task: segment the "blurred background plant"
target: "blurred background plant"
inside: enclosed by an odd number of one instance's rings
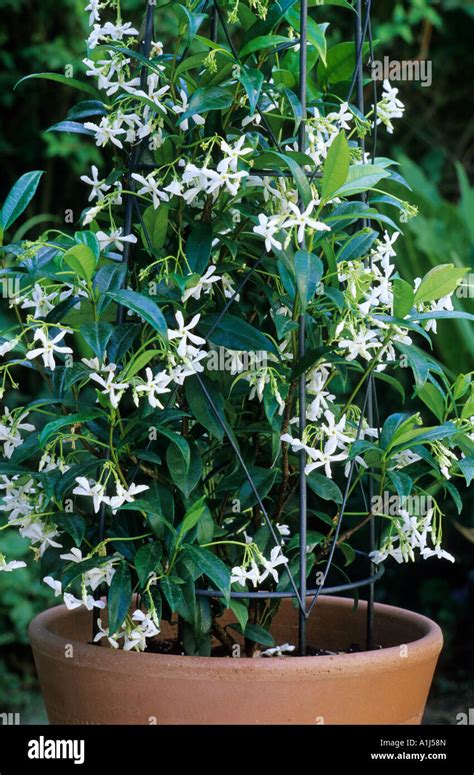
[[[378,154],[389,152],[398,159],[403,174],[412,188],[409,198],[419,209],[421,214],[404,225],[404,234],[397,241],[397,261],[405,276],[419,277],[436,264],[449,262],[474,268],[474,97],[470,75],[474,69],[474,0],[377,0],[372,2],[373,36],[377,40],[375,58],[395,60],[427,59],[432,61],[432,85],[428,88],[416,82],[393,83],[406,106],[405,120],[398,122],[394,135],[379,139]],[[32,169],[45,169],[46,173],[17,236],[35,237],[46,223],[63,222],[65,210],[72,210],[76,221],[86,202],[86,193],[77,180],[94,163],[100,165],[101,152],[83,136],[50,133],[44,130],[64,118],[78,99],[77,91],[46,81],[29,81],[12,90],[19,79],[33,72],[66,72],[81,78],[85,17],[83,0],[47,0],[33,5],[27,0],[0,0],[0,109],[1,199],[20,175]],[[384,579],[377,587],[377,599],[416,610],[436,619],[444,629],[446,642],[425,722],[455,724],[457,714],[467,712],[474,699],[474,679],[469,673],[469,662],[474,646],[474,558],[474,498],[472,490],[462,492],[464,508],[460,516],[452,502],[446,501],[445,546],[457,557],[455,565],[424,561],[398,569],[388,565]],[[13,574],[0,574],[0,712],[20,711],[22,724],[45,721],[27,638],[27,624],[35,614],[55,601],[48,589],[40,583],[39,566],[30,566]],[[455,371],[468,372],[474,368],[472,327],[466,321],[440,321],[436,355]],[[26,542],[13,533],[6,536],[8,557],[22,560],[27,553]],[[338,25],[350,23],[349,17],[333,7],[333,42],[337,42]],[[459,307],[473,313],[474,286],[467,295],[455,301]],[[143,8],[143,0],[122,0],[124,13]],[[0,328],[7,324],[8,307],[0,308]]]

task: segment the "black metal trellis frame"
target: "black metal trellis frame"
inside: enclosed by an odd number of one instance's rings
[[[300,656],[306,654],[306,628],[308,619],[320,595],[352,591],[362,587],[368,587],[367,624],[367,648],[373,648],[374,583],[383,575],[383,567],[372,564],[368,552],[355,552],[369,562],[369,575],[353,582],[330,586],[325,584],[334,557],[357,463],[355,459],[351,461],[337,521],[332,538],[321,583],[315,588],[307,589],[307,516],[306,453],[302,449],[299,454],[299,579],[298,584],[290,570],[286,567],[291,589],[286,591],[262,591],[230,592],[232,599],[296,599],[299,610],[298,647]],[[350,102],[355,86],[357,109],[364,114],[364,78],[362,57],[365,42],[368,37],[370,55],[372,59],[371,0],[355,0],[354,13],[355,67],[347,98]],[[308,0],[300,0],[300,28],[299,43],[299,98],[302,109],[302,117],[298,130],[298,150],[305,152],[307,111],[306,98],[307,88],[307,36]],[[276,546],[280,546],[280,542],[255,483],[238,447],[199,373],[196,373],[197,381],[215,417],[237,457]],[[366,382],[356,436],[356,440],[360,438],[364,417],[372,428],[376,419],[379,430],[378,409],[374,377],[371,373]],[[209,0],[207,6],[210,13],[211,39],[216,43],[220,27],[237,63],[238,55],[218,0]],[[134,193],[125,195],[124,235],[131,234],[134,211],[139,219],[148,247],[153,247]],[[207,335],[208,339],[266,256],[264,251],[250,268],[217,317]],[[153,0],[148,0],[144,24],[141,52],[148,59],[154,34],[154,12],[157,6]],[[153,170],[155,165],[141,161],[143,140],[133,148],[128,161],[128,187],[131,192],[135,191],[132,173],[140,170]],[[302,438],[306,423],[306,373],[302,372],[298,382],[298,417],[299,433]],[[375,548],[375,534],[374,519],[370,512],[373,492],[372,476],[369,476],[368,493],[361,482],[362,495],[369,518],[369,552]],[[305,355],[305,314],[300,314],[298,320],[298,355],[301,360]],[[279,149],[278,143],[264,114],[257,106],[263,128],[271,142]],[[255,170],[254,174],[271,177],[290,177],[291,173],[280,170]],[[372,160],[375,156],[377,88],[373,80],[374,104],[374,130],[372,150]],[[196,594],[204,597],[223,598],[223,592],[210,589],[197,589]],[[132,249],[130,243],[124,243],[123,260],[125,265],[129,265]],[[100,541],[104,538],[105,515],[102,510],[99,527]],[[147,70],[145,65],[140,72],[142,89],[146,84]],[[118,306],[117,323],[123,322],[125,309]],[[310,183],[321,174],[316,171],[307,176]],[[365,150],[364,141],[360,139],[359,144],[363,154]]]

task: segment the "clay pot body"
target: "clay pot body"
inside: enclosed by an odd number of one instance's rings
[[[90,645],[91,614],[83,608],[69,611],[62,605],[38,614],[30,626],[30,637],[48,715],[53,724],[420,724],[442,641],[441,630],[434,622],[418,614],[386,605],[375,604],[374,642],[383,646],[377,650],[330,656],[257,658],[196,657],[128,652]],[[365,642],[366,604],[361,602],[354,613],[351,599],[320,597],[308,623],[308,643],[332,651]],[[277,644],[297,642],[297,613],[288,600],[283,602],[271,628]],[[164,623],[162,633],[165,638],[173,637],[173,629]]]

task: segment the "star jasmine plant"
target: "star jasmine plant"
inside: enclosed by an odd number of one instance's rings
[[[18,180],[1,208],[1,280],[14,289],[3,302],[9,322],[0,337],[0,572],[21,572],[22,563],[1,553],[3,530],[16,530],[31,543],[32,561],[40,563],[44,583],[70,608],[85,606],[91,613],[91,641],[130,651],[146,651],[159,634],[162,621],[179,621],[179,653],[207,656],[216,638],[227,651],[243,635],[247,656],[260,644],[269,656],[292,652],[292,644],[274,645],[270,628],[279,600],[244,598],[251,590],[289,592],[292,578],[299,582],[298,465],[303,454],[308,489],[307,588],[318,586],[337,527],[348,477],[353,474],[331,574],[340,580],[358,569],[355,549],[365,547],[369,520],[376,520],[374,563],[454,558],[441,546],[446,498],[462,507],[460,488],[474,473],[474,397],[471,374],[449,374],[429,350],[437,327],[460,315],[451,299],[466,270],[447,262],[410,284],[396,261],[396,245],[404,223],[416,210],[399,195],[406,187],[394,161],[362,152],[360,139],[370,148],[375,125],[391,134],[404,109],[397,89],[385,81],[379,100],[363,116],[347,95],[351,77],[325,18],[327,2],[311,8],[306,117],[298,94],[299,3],[264,0],[220,0],[219,12],[230,34],[211,39],[213,5],[203,0],[155,4],[156,32],[148,49],[143,45],[141,18],[127,18],[119,0],[91,0],[85,8],[91,31],[84,48],[84,75],[70,83],[87,95],[54,130],[79,133],[100,148],[102,161],[82,174],[84,209],[73,230],[46,229],[36,240],[16,239],[12,226],[34,196],[42,173],[29,171]],[[359,484],[371,480],[374,495],[396,497],[398,505],[390,511],[360,500]],[[380,388],[375,421],[369,425],[363,407],[368,383]],[[298,380],[305,373],[306,425],[301,430],[298,415]],[[305,318],[305,359],[298,357],[298,318]],[[173,34],[160,36],[159,16],[166,13]],[[35,394],[26,402],[23,386],[31,378]],[[339,0],[337,12],[352,14],[351,3]],[[231,625],[218,622],[228,608]]]

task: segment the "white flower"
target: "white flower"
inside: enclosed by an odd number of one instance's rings
[[[145,177],[137,173],[132,173],[132,178],[143,186],[136,192],[140,195],[145,194],[151,194],[152,196],[154,209],[157,209],[162,201],[166,202],[169,201],[169,195],[158,187],[158,183],[152,173]]]
[[[335,400],[335,395],[324,389],[327,378],[325,371],[320,372],[313,370],[310,375],[310,378],[307,384],[307,391],[315,397],[307,409],[306,416],[309,421],[314,422],[320,418],[324,410],[328,410],[330,403]]]
[[[102,394],[107,395],[113,408],[117,408],[125,391],[129,387],[129,383],[125,382],[114,382],[114,372],[108,371],[106,379],[96,373],[91,373],[89,377],[103,387]]]
[[[7,562],[5,556],[0,553],[0,572],[11,572],[14,570],[21,568],[26,567],[26,563],[23,561],[18,561],[14,560]]]
[[[95,197],[99,201],[103,200],[105,192],[106,192],[112,187],[106,183],[104,178],[99,180],[98,175],[98,170],[97,166],[93,165],[91,167],[91,172],[92,178],[85,175],[79,179],[92,187],[87,201],[92,201]]]
[[[26,357],[31,360],[37,357],[41,356],[43,360],[44,366],[50,368],[52,372],[56,366],[54,356],[56,352],[64,354],[72,354],[73,350],[69,347],[65,346],[58,346],[58,342],[62,340],[67,333],[73,333],[68,329],[63,329],[52,339],[48,339],[48,329],[44,328],[40,328],[35,330],[34,341],[40,340],[43,347],[35,348],[26,353]]]
[[[322,424],[320,430],[327,438],[335,440],[336,446],[344,449],[344,444],[352,441],[352,439],[344,433],[346,421],[346,415],[342,416],[338,423],[335,422],[335,415],[329,410],[324,411],[324,417],[326,418],[327,424]]]
[[[404,105],[402,101],[397,98],[398,90],[397,88],[392,87],[389,80],[384,80],[383,85],[383,90],[382,99],[377,105],[377,125],[382,123],[386,126],[388,133],[393,134],[393,126],[391,122],[392,118],[399,118],[403,116],[404,110]]]
[[[0,424],[0,442],[4,443],[3,449],[5,457],[10,458],[15,448],[22,445],[23,441],[19,431],[24,430],[31,432],[35,430],[35,426],[29,423],[24,423],[23,420],[28,417],[28,412],[23,412],[16,416],[9,411],[8,407],[5,407],[5,413],[1,419]]]
[[[99,242],[101,251],[107,249],[110,245],[114,245],[121,253],[124,247],[123,243],[131,243],[133,244],[137,242],[137,238],[134,234],[124,235],[122,233],[122,227],[114,230],[109,234],[99,230],[96,234],[96,237]]]
[[[84,477],[76,477],[77,486],[73,489],[73,494],[82,495],[88,497],[92,497],[94,512],[98,512],[102,503],[110,506],[110,500],[105,493],[105,486],[98,482],[90,483],[88,479]]]
[[[390,258],[394,257],[396,253],[393,246],[399,236],[399,232],[394,232],[390,238],[390,236],[387,231],[385,231],[382,239],[377,241],[377,245],[372,251],[370,255],[371,261],[381,261],[382,266],[387,269],[390,264]]]
[[[264,214],[258,214],[258,220],[259,224],[253,227],[253,232],[265,238],[265,247],[267,252],[270,252],[274,247],[278,250],[282,250],[282,243],[274,238],[274,234],[281,229],[280,221],[279,217],[271,216],[273,217],[268,217]]]
[[[138,30],[133,27],[130,22],[122,24],[113,24],[112,22],[108,22],[104,25],[94,24],[92,32],[90,34],[87,42],[90,49],[95,48],[101,42],[110,38],[114,41],[119,41],[128,35],[137,35],[139,34]]]
[[[269,648],[261,652],[261,656],[281,656],[285,653],[290,653],[295,650],[295,646],[288,643],[287,643],[271,648]]]
[[[323,223],[312,218],[311,217],[314,207],[319,203],[314,200],[313,199],[302,213],[297,205],[290,201],[288,202],[288,206],[294,216],[285,221],[284,226],[286,228],[297,227],[297,239],[300,244],[303,242],[306,228],[318,231],[331,231],[330,227]]]
[[[121,124],[116,120],[111,123],[109,119],[104,116],[101,120],[99,125],[92,122],[84,122],[84,128],[93,132],[95,136],[96,144],[99,147],[103,147],[110,142],[122,150],[124,144],[117,138],[121,135],[126,134],[126,130],[122,128]]]
[[[200,299],[202,293],[208,294],[211,291],[213,283],[220,281],[222,278],[214,273],[216,269],[216,265],[210,265],[203,276],[199,278],[197,284],[185,290],[182,296],[182,302],[185,303],[189,298]]]
[[[221,187],[225,186],[226,188],[232,196],[236,195],[239,189],[242,179],[243,178],[248,176],[248,172],[244,171],[233,172],[221,170],[210,170],[210,169],[205,172],[208,179],[207,193],[210,194],[215,193],[216,195]]]
[[[154,376],[151,368],[147,367],[146,370],[146,375],[147,381],[134,387],[135,393],[145,393],[147,396],[149,404],[154,408],[164,408],[159,398],[160,395],[171,392],[167,386],[171,383],[171,376],[162,370]]]
[[[279,582],[279,575],[276,569],[278,566],[288,564],[288,559],[283,554],[280,546],[276,546],[271,551],[270,560],[262,557],[261,562],[265,570],[260,575],[259,581],[262,582],[270,575],[272,576],[275,582]]]
[[[6,340],[1,346],[0,344],[0,357],[4,357],[4,356],[15,348],[20,340],[18,339],[20,338],[14,338],[10,340]]]
[[[350,130],[349,122],[353,119],[353,115],[349,108],[348,102],[342,102],[338,112],[332,112],[327,115],[327,120],[337,124],[340,129]]]
[[[50,576],[43,577],[43,582],[45,583],[53,589],[55,593],[55,597],[61,596],[62,592],[62,583]]]
[[[231,584],[236,583],[243,585],[250,580],[254,587],[256,587],[260,579],[260,572],[256,564],[253,560],[249,568],[237,566],[231,569]]]
[[[361,329],[357,331],[352,330],[353,339],[343,339],[338,342],[338,347],[347,350],[346,359],[351,361],[360,356],[369,361],[373,358],[373,353],[370,352],[370,348],[379,348],[381,345],[377,338],[377,332],[369,330]]]
[[[103,628],[102,622],[100,618],[97,619],[98,632],[94,638],[94,642],[98,642],[100,640],[104,637],[108,640],[109,644],[115,649],[118,649],[119,647],[118,639],[123,637],[123,633],[116,633],[109,637],[109,628]]]
[[[455,562],[454,556],[444,550],[438,545],[434,549],[424,548],[421,552],[421,556],[425,559],[435,556],[439,559],[445,559],[451,562]]]
[[[181,105],[173,105],[172,108],[173,112],[177,115],[184,113],[188,110],[188,97],[185,91],[183,90],[180,91]],[[197,126],[201,126],[205,124],[205,119],[198,114],[193,114],[191,117],[194,122]],[[187,118],[180,121],[179,126],[183,131],[187,131],[189,126],[189,119]]]
[[[60,558],[69,561],[78,563],[83,561],[82,551],[76,547],[72,547],[69,553],[60,554]]]
[[[187,351],[188,340],[194,345],[198,346],[205,343],[205,339],[195,334],[191,333],[192,329],[196,326],[200,318],[200,314],[195,315],[187,325],[185,325],[184,318],[181,312],[177,310],[176,315],[176,321],[178,325],[178,329],[174,330],[175,329],[168,330],[168,339],[170,340],[179,339],[177,350],[178,355],[182,358],[186,357]]]
[[[229,145],[225,140],[221,140],[221,149],[226,155],[224,159],[219,164],[218,169],[224,171],[236,171],[239,158],[241,158],[253,151],[253,147],[242,147],[246,139],[243,134],[234,146]]]
[[[288,537],[291,535],[289,526],[285,524],[276,524],[276,528],[279,534],[283,537]]]
[[[149,489],[149,486],[145,485],[137,485],[133,483],[126,489],[121,483],[117,483],[116,489],[117,495],[110,498],[110,505],[114,514],[124,503],[132,503],[134,500],[134,496]]]
[[[92,26],[95,21],[99,22],[100,20],[99,10],[101,6],[100,0],[89,0],[89,4],[85,8],[86,11],[90,11],[89,21],[89,25]]]
[[[332,478],[331,464],[347,459],[347,452],[343,452],[338,454],[333,454],[334,450],[330,449],[333,445],[330,446],[326,445],[324,451],[315,449],[311,450],[310,455],[312,459],[312,462],[307,464],[305,471],[307,475],[319,467],[324,466],[326,477]]]
[[[58,294],[55,292],[47,295],[42,287],[39,283],[36,282],[31,293],[31,298],[24,299],[21,308],[25,309],[34,307],[34,318],[40,318],[45,317],[52,310],[54,306],[51,302],[51,300],[56,298]]]
[[[42,557],[46,549],[50,546],[57,548],[62,548],[61,544],[54,540],[59,534],[59,531],[53,526],[46,526],[38,521],[21,527],[19,530],[21,536],[29,539],[33,545],[38,544],[40,545],[37,551],[39,557]]]
[[[98,608],[103,609],[105,606],[105,602],[100,600],[95,600],[93,596],[89,594],[84,594],[83,598],[79,599],[70,593],[65,592],[63,597],[64,602],[68,610],[73,610],[79,607],[84,606],[91,612],[94,608]]]

